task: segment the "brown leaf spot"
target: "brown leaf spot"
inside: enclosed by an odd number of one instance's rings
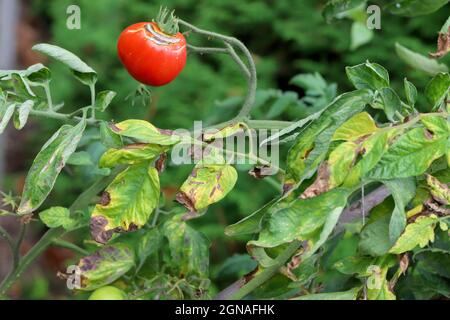
[[[432,140],[434,135],[433,134],[430,130],[426,129],[425,128],[424,134],[426,139]]]
[[[268,166],[264,165],[266,166],[257,166],[252,169],[248,172],[249,174],[250,175],[257,179],[262,179],[268,176],[270,176],[274,174],[274,171],[272,167]]]
[[[167,161],[167,155],[166,153],[162,153],[156,161],[155,164],[155,168],[157,169],[158,173],[162,173],[165,169],[166,159]]]
[[[191,212],[196,212],[195,205],[193,202],[186,193],[185,193],[181,191],[176,194],[176,201],[184,206]]]
[[[134,144],[129,144],[123,147],[123,149],[141,149],[148,145],[149,144],[143,143],[132,143]]]
[[[101,198],[99,204],[103,206],[106,206],[110,203],[111,199],[109,192],[105,191],[104,191],[101,196]]]
[[[434,53],[429,53],[429,57],[436,59],[441,58],[447,54],[450,50],[450,26],[447,33],[439,33],[438,39],[437,42],[437,51]]]
[[[329,182],[330,174],[328,164],[326,161],[319,166],[317,175],[316,179],[300,196],[301,199],[305,199],[314,197],[319,195],[329,190]]]
[[[92,238],[97,242],[103,244],[107,243],[112,236],[115,231],[114,229],[109,230],[105,230],[105,228],[108,224],[108,220],[105,217],[101,216],[96,216],[91,218],[90,225],[90,230]]]
[[[120,128],[115,125],[116,124],[112,122],[111,121],[108,125],[111,130],[115,132],[119,132],[122,131]]]
[[[173,130],[165,129],[158,129],[160,128],[157,129],[159,133],[166,135],[171,135],[173,134]]]

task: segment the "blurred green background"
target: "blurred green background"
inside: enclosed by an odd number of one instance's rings
[[[127,73],[116,56],[116,39],[125,27],[136,22],[150,20],[157,14],[160,4],[175,9],[178,16],[201,28],[237,37],[243,41],[254,55],[258,73],[258,89],[263,90],[274,88],[289,92],[284,107],[277,112],[267,113],[263,106],[254,112],[255,119],[274,118],[282,120],[294,120],[311,113],[313,106],[307,103],[295,103],[305,95],[305,87],[298,86],[288,81],[298,74],[319,72],[327,82],[337,84],[337,92],[344,92],[351,89],[343,68],[369,60],[379,63],[389,70],[393,86],[399,88],[403,85],[403,78],[407,77],[422,91],[429,77],[409,68],[396,57],[394,43],[399,42],[422,54],[435,50],[437,32],[447,18],[446,9],[430,15],[413,19],[395,16],[382,12],[380,30],[375,30],[371,41],[351,51],[351,19],[343,19],[331,25],[324,21],[320,11],[325,1],[303,0],[241,1],[219,0],[210,1],[192,0],[153,1],[135,0],[33,0],[23,2],[23,23],[29,25],[36,34],[29,43],[24,44],[21,49],[27,51],[36,41],[48,42],[65,48],[77,54],[99,73],[98,90],[113,90],[119,93],[103,118],[119,121],[130,118],[146,119],[161,128],[191,128],[194,120],[203,120],[208,123],[227,120],[235,113],[239,98],[246,93],[245,81],[234,62],[227,56],[200,56],[189,54],[186,68],[174,82],[161,88],[151,88],[152,100],[148,105],[137,104],[133,106],[126,98],[139,85]],[[212,242],[211,251],[211,275],[215,286],[219,289],[253,268],[253,263],[245,256],[235,255],[245,253],[245,239],[232,239],[224,235],[224,227],[253,212],[279,192],[278,186],[270,181],[258,181],[246,174],[247,168],[240,168],[238,185],[224,200],[210,208],[205,216],[194,221],[196,228],[204,232]],[[21,148],[16,155],[7,158],[15,164],[9,166],[6,190],[13,188],[19,194],[21,184],[35,154],[59,123],[35,119],[31,129],[21,132]],[[85,86],[76,81],[62,65],[49,62],[53,73],[52,89],[54,101],[65,103],[64,112],[89,104],[89,93]],[[92,175],[87,168],[77,167],[61,175],[46,205],[68,205],[87,186]],[[34,271],[33,281],[27,281],[18,295],[27,298],[63,297],[70,293],[63,291],[64,283],[54,279],[54,267],[43,268]],[[174,194],[191,170],[191,166],[176,167],[169,165],[161,179],[168,207],[175,206],[173,200]],[[81,8],[81,30],[68,30],[66,8],[74,3]],[[187,39],[191,44],[213,46],[215,42],[191,34]],[[101,146],[93,144],[86,150],[97,158],[103,150]],[[65,255],[55,258],[62,265],[66,264]],[[263,99],[267,91],[261,91],[257,97]]]

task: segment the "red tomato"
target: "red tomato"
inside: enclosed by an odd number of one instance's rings
[[[183,35],[178,32],[173,36],[163,33],[155,22],[142,22],[131,25],[122,32],[118,40],[117,46],[119,58],[129,73],[137,80],[142,83],[153,86],[161,86],[170,82],[175,79],[185,66],[187,54],[186,47],[186,41]]]

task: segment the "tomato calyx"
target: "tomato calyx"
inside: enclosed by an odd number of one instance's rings
[[[159,13],[154,21],[157,25],[160,30],[165,34],[169,36],[173,36],[177,34],[179,32],[178,19],[174,14],[174,10],[170,12],[169,11],[166,7],[160,7]]]
[[[162,30],[159,30],[159,26],[156,26],[155,23],[147,23],[144,28],[148,32],[153,36],[148,38],[149,39],[159,45],[167,45],[179,43],[180,39],[176,37],[170,36],[162,32]]]

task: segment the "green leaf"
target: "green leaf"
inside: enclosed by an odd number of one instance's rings
[[[120,148],[124,145],[123,144],[121,136],[113,132],[108,125],[108,123],[104,121],[100,121],[100,137],[101,141],[106,147],[111,148]]]
[[[172,145],[176,144],[180,141],[179,137],[163,130],[158,129],[148,122],[143,120],[138,120],[130,119],[122,122],[109,125],[113,132],[123,137],[131,138],[143,143],[149,143],[161,145]]]
[[[225,230],[225,234],[229,236],[238,236],[240,235],[257,233],[261,230],[261,222],[264,216],[274,204],[278,202],[279,198],[278,197],[273,199],[263,206],[248,216],[241,220],[233,224],[226,227]]]
[[[428,216],[421,216],[416,219],[413,223],[407,225],[405,231],[400,237],[395,244],[390,250],[389,252],[395,254],[400,254],[411,250],[418,246],[422,248],[426,246],[430,242],[434,242],[434,229],[439,219],[434,215]]]
[[[167,151],[167,148],[162,146],[153,144],[136,143],[134,144],[130,144],[118,149],[113,148],[106,151],[101,157],[99,161],[99,167],[103,168],[104,167],[111,168],[117,165],[122,164],[127,164],[129,165],[138,163],[143,161],[152,160],[158,157],[163,152]]]
[[[209,205],[217,202],[224,198],[233,188],[237,180],[237,173],[233,166],[227,165],[200,165],[202,164],[196,166],[188,178],[183,184],[177,194],[176,199],[179,203],[183,204],[190,212],[199,212],[207,208]]]
[[[106,109],[117,94],[116,92],[108,90],[104,91],[98,92],[95,103],[95,108],[101,110],[102,112],[106,110]]]
[[[396,112],[400,112],[402,108],[402,104],[400,99],[396,92],[393,89],[389,88],[383,88],[379,91],[382,102],[383,108],[383,109],[389,121],[394,122],[394,117],[396,113]]]
[[[166,237],[169,243],[170,256],[173,264],[177,266],[177,270],[180,276],[184,278],[189,275],[196,275],[202,277],[208,277],[209,271],[209,240],[203,235],[188,225],[182,219],[182,215],[177,215],[164,223],[162,230],[163,235]]]
[[[366,0],[329,0],[325,6],[322,12],[323,17],[325,18],[327,22],[331,22],[335,19],[340,19],[347,16],[348,12],[366,3]]]
[[[397,54],[404,62],[410,66],[415,69],[420,70],[428,74],[433,76],[440,72],[448,72],[448,67],[444,64],[438,63],[435,59],[431,59],[427,57],[413,51],[403,46],[396,42],[396,50]]]
[[[50,69],[39,63],[28,67],[24,75],[28,78],[28,80],[34,83],[45,84],[43,83],[48,83],[51,79],[51,73]]]
[[[415,178],[407,178],[403,179],[386,180],[382,182],[388,187],[389,191],[390,190],[395,202],[395,207],[392,213],[389,225],[389,238],[392,244],[395,242],[404,230],[406,225],[406,218],[405,208],[410,201],[414,198],[416,189],[415,182]]]
[[[51,57],[55,59],[69,67],[73,72],[76,78],[83,83],[87,85],[93,85],[97,80],[97,76],[96,72],[78,57],[74,54],[67,50],[54,45],[46,44],[38,44],[34,46],[33,45],[32,50],[36,51]]]
[[[338,271],[346,275],[351,275],[366,276],[369,266],[374,265],[375,259],[371,257],[359,257],[351,256],[340,260],[335,263],[334,266]]]
[[[306,199],[296,199],[287,207],[278,211],[268,213],[264,218],[262,222],[262,231],[260,232],[258,240],[250,241],[249,245],[264,247],[275,247],[284,243],[290,242],[296,239],[304,240],[308,239],[310,235],[319,230],[325,223],[331,214],[335,217],[345,208],[348,195],[348,190],[334,189],[315,197]]]
[[[332,138],[333,141],[338,140],[353,141],[357,140],[362,137],[369,135],[379,130],[371,116],[366,112],[362,112],[357,114],[342,124],[335,132]]]
[[[418,93],[417,89],[414,85],[414,84],[407,80],[407,78],[404,78],[404,88],[407,101],[410,106],[414,107],[415,104],[417,100]]]
[[[106,243],[112,236],[114,232],[123,231],[131,231],[141,227],[147,222],[152,213],[159,203],[160,189],[158,173],[156,169],[150,166],[148,162],[143,162],[129,167],[117,175],[110,185],[105,190],[100,201],[95,207],[91,216],[91,234],[95,241],[102,243]]]
[[[34,105],[34,101],[32,100],[26,100],[25,102],[18,106],[17,111],[15,114],[14,120],[14,124],[15,128],[19,130],[23,128],[25,125],[28,119],[28,117]]]
[[[14,90],[19,99],[24,100],[32,99],[36,96],[32,90],[31,90],[30,86],[22,74],[18,73],[14,73],[10,75],[13,83]]]
[[[369,29],[365,23],[359,21],[355,21],[352,25],[351,30],[351,39],[350,50],[355,50],[361,46],[370,42],[372,39],[374,35],[373,30]]]
[[[94,164],[89,153],[85,151],[80,151],[78,152],[74,152],[69,158],[66,163],[66,164],[80,166],[89,166],[94,165]]]
[[[81,278],[81,290],[90,291],[111,283],[115,281],[126,273],[135,265],[134,260],[134,254],[132,250],[123,244],[115,244],[104,247],[92,254],[81,259],[78,264]]]
[[[425,127],[433,134],[444,137],[450,135],[450,123],[447,119],[442,116],[435,114],[421,114],[420,116],[420,120]]]
[[[323,293],[311,294],[297,297],[292,299],[293,300],[356,300],[360,291],[361,291],[361,287],[356,287],[347,291],[339,292],[333,292]]]
[[[16,105],[17,104],[10,104],[2,114],[2,118],[0,122],[0,134],[2,134],[6,128],[10,120],[13,116]]]
[[[351,67],[346,67],[346,72],[349,79],[352,83],[357,89],[364,89],[379,90],[383,88],[389,87],[389,73],[385,68],[378,64],[367,61],[368,62]]]
[[[424,173],[434,160],[444,155],[446,148],[448,134],[431,134],[424,128],[414,128],[405,134],[399,137],[396,141],[383,156],[375,168],[368,173],[368,177],[374,179],[386,179],[405,178],[420,175]]]
[[[162,240],[162,236],[158,228],[153,228],[149,230],[143,230],[145,231],[139,238],[138,243],[136,247],[136,254],[138,258],[140,267],[144,264],[148,257],[157,252],[160,247]]]
[[[76,222],[70,216],[70,210],[64,207],[52,207],[39,213],[39,216],[42,221],[47,227],[52,228],[62,227],[67,230],[68,230],[74,226]]]
[[[325,158],[334,132],[348,119],[361,112],[366,105],[371,102],[372,98],[371,92],[367,90],[359,90],[347,93],[338,97],[329,105],[326,108],[320,116],[309,125],[297,136],[296,141],[289,151],[287,158],[287,172],[284,183],[285,188],[297,183],[313,175],[321,161]]]
[[[388,9],[392,14],[399,15],[409,17],[421,16],[422,15],[427,15],[434,12],[438,10],[445,5],[448,4],[448,0],[395,0],[386,7],[387,11]]]
[[[24,188],[20,205],[18,209],[18,214],[24,214],[31,213],[41,205],[51,191],[56,180],[60,172],[73,152],[75,151],[86,126],[86,120],[84,119],[75,126],[67,125],[63,125],[45,144],[34,160],[26,178]]]
[[[376,218],[371,221],[365,226],[360,235],[359,249],[363,254],[367,254],[375,257],[384,255],[388,252],[392,245],[389,239],[389,225],[391,216],[390,215],[390,210],[389,210],[385,212],[384,211],[382,216]],[[373,213],[371,211],[371,216]]]
[[[435,111],[439,109],[439,108],[445,101],[449,92],[450,84],[450,75],[447,73],[437,73],[434,77],[428,84],[425,90],[425,94],[428,101],[431,105],[431,111]]]

